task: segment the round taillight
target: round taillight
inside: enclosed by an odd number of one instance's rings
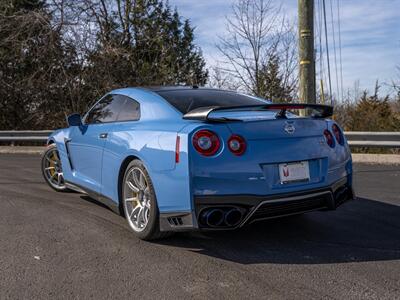
[[[196,150],[201,154],[205,156],[211,156],[213,155],[219,150],[220,146],[220,141],[218,137],[214,132],[207,130],[201,130],[197,132],[196,132],[193,137],[193,145]]]
[[[334,124],[332,126],[332,130],[336,140],[340,145],[343,145],[344,143],[344,138],[342,132],[339,127],[338,125]]]
[[[245,139],[238,135],[233,135],[229,138],[228,143],[228,147],[231,152],[236,155],[241,155],[245,152],[246,148],[246,144]]]
[[[324,130],[324,135],[327,143],[332,149],[335,145],[334,138],[332,134],[329,130],[325,129],[327,130]]]

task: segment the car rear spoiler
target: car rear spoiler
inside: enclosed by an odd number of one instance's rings
[[[293,103],[286,104],[288,103],[278,104],[273,103],[269,104],[258,105],[236,106],[224,107],[216,106],[202,107],[192,110],[185,114],[184,113],[183,119],[191,120],[208,121],[240,121],[240,120],[225,118],[209,118],[210,113],[218,111],[224,111],[228,110],[237,111],[252,111],[275,110],[280,110],[276,115],[277,118],[286,118],[286,111],[289,110],[307,109],[313,111],[309,116],[313,118],[327,118],[333,116],[333,107],[328,105],[313,104]]]

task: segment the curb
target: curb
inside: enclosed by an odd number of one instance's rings
[[[354,163],[377,164],[384,165],[400,165],[400,155],[392,154],[352,154],[352,159]]]
[[[0,154],[40,154],[45,150],[45,146],[0,146]]]

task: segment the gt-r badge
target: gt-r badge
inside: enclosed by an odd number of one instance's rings
[[[295,128],[293,124],[287,121],[286,120],[284,128],[285,132],[289,134],[293,134],[295,132]]]

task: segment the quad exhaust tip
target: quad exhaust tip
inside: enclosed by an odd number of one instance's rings
[[[235,208],[234,208],[232,209],[231,209],[225,213],[225,217],[224,218],[225,224],[231,227],[233,227],[239,224],[242,219],[242,213],[239,209]]]
[[[220,227],[220,228],[227,227],[234,227],[238,225],[242,220],[243,215],[242,211],[235,207],[229,207],[225,208],[215,208],[205,209],[200,215],[200,222],[203,224],[213,228]]]

